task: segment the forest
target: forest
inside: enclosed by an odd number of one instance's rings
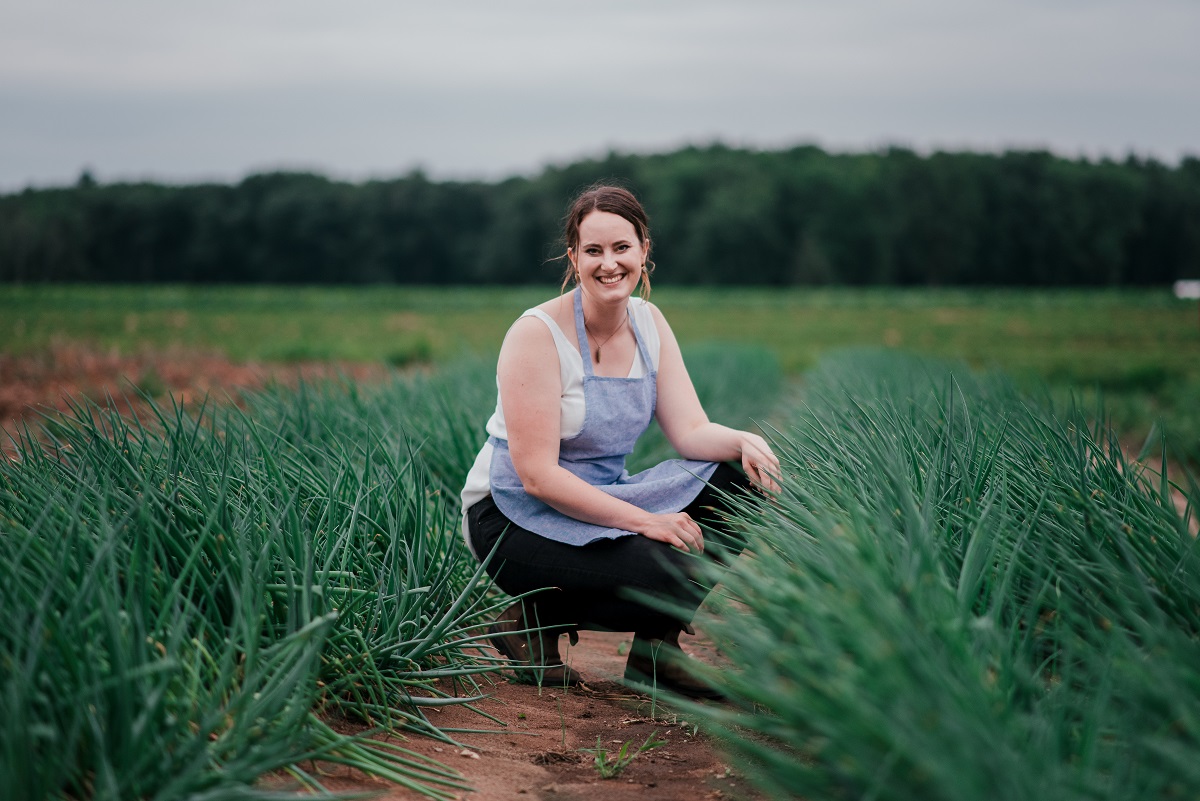
[[[1200,159],[1188,157],[1175,166],[1131,156],[1123,161],[1071,159],[1040,151],[924,153],[894,147],[873,152],[835,154],[811,145],[776,151],[753,151],[714,145],[651,155],[611,153],[603,158],[544,168],[538,175],[495,181],[435,181],[418,171],[390,180],[346,182],[311,173],[278,172],[252,175],[236,184],[97,183],[86,170],[73,187],[29,188],[0,196],[0,283],[394,284],[543,284],[561,272],[560,221],[571,195],[597,181],[616,181],[639,193],[650,214],[656,277],[677,285],[1123,286],[1162,286],[1178,279],[1200,277]]]

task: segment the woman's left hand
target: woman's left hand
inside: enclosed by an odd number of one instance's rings
[[[781,474],[779,461],[768,444],[761,436],[748,432],[741,432],[740,448],[742,465],[751,481],[767,492],[774,494],[780,491],[779,481]]]

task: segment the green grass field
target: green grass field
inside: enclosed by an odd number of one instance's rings
[[[776,353],[786,373],[810,368],[824,351],[849,345],[887,345],[1045,377],[1118,384],[1149,375],[1185,379],[1200,375],[1200,330],[1194,304],[1173,299],[1167,291],[1033,291],[665,288],[656,290],[653,300],[666,312],[683,343],[712,340],[763,345]],[[237,360],[319,359],[370,361],[400,360],[416,341],[424,341],[428,359],[441,362],[467,351],[492,352],[518,312],[554,294],[556,288],[382,288],[11,286],[0,292],[0,342],[6,352],[26,352],[59,341],[85,341],[121,349],[180,347],[219,351]]]
[[[714,342],[749,344],[772,351],[787,375],[799,375],[829,351],[850,346],[882,346],[965,362],[975,369],[1000,369],[1026,385],[1035,380],[1047,383],[1056,393],[1103,391],[1116,426],[1136,437],[1146,433],[1161,415],[1187,447],[1200,446],[1200,413],[1193,410],[1200,395],[1200,333],[1195,304],[1174,299],[1166,289],[1139,291],[1019,290],[779,289],[676,288],[660,286],[652,298],[664,310],[685,347]],[[78,343],[125,352],[178,348],[221,353],[236,361],[332,361],[382,362],[398,366],[421,362],[447,363],[467,353],[491,357],[516,314],[557,292],[555,287],[410,288],[9,286],[0,293],[0,350],[11,354],[42,351],[58,343]]]

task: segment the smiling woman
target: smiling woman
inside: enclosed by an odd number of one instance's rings
[[[565,235],[569,264],[563,294],[525,312],[508,331],[497,363],[498,406],[487,425],[488,440],[478,455],[462,493],[465,538],[500,587],[513,596],[535,593],[507,609],[491,630],[492,642],[505,657],[529,667],[544,684],[577,684],[584,678],[561,662],[557,637],[584,628],[636,632],[624,678],[636,686],[652,686],[698,697],[713,696],[711,689],[689,677],[678,638],[710,587],[702,586],[699,555],[723,565],[743,548],[718,511],[730,493],[775,488],[778,461],[762,437],[709,422],[695,392],[672,331],[660,312],[635,290],[648,294],[649,234],[646,214],[634,196],[621,188],[600,185],[581,194],[566,217]],[[668,460],[633,476],[625,468],[626,458],[654,418],[682,459]],[[647,604],[643,596],[657,596],[668,604]],[[740,460],[745,476],[724,462]]]
[[[561,286],[564,291],[571,283],[583,285],[583,272],[603,285],[613,285],[631,277],[635,286],[640,282],[642,299],[648,299],[650,291],[650,276],[654,266],[649,257],[650,243],[648,222],[644,209],[631,193],[615,188],[599,187],[580,197],[569,212],[566,223],[567,258],[570,262]]]

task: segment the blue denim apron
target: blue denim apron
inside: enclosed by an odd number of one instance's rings
[[[641,358],[648,372],[641,378],[595,376],[583,314],[581,291],[576,288],[574,302],[575,322],[584,370],[583,384],[585,411],[581,432],[560,442],[559,464],[579,478],[611,495],[653,513],[679,512],[695,499],[717,467],[717,463],[691,460],[669,460],[631,477],[625,468],[625,460],[655,415],[658,376],[632,315],[627,312]],[[499,510],[514,523],[541,536],[570,545],[582,545],[600,539],[627,536],[636,533],[587,523],[565,515],[526,493],[513,465],[507,441],[493,436],[489,439],[494,448],[490,469],[491,494]]]

